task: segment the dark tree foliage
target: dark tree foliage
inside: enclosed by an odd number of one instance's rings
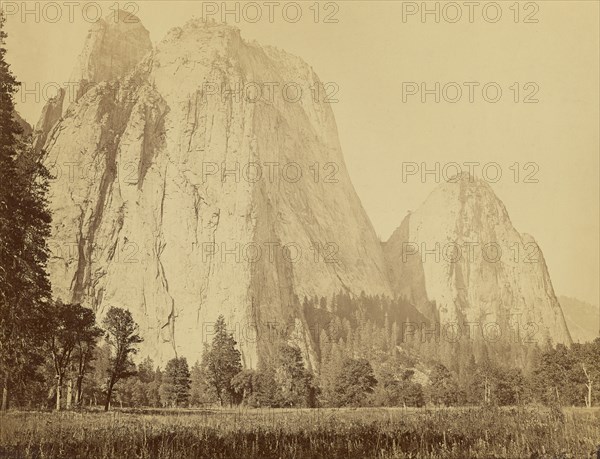
[[[79,305],[73,305],[73,311],[75,314],[75,323],[77,328],[76,339],[76,344],[74,352],[74,361],[76,376],[76,380],[75,403],[79,405],[82,401],[84,376],[92,369],[92,363],[94,360],[95,350],[98,341],[105,331],[96,325],[96,319],[95,314],[91,309],[83,307]]]
[[[424,395],[422,386],[418,383],[412,380],[414,374],[414,370],[405,370],[401,371],[388,371],[384,373],[379,377],[375,397],[375,404],[382,406],[420,407],[424,405]]]
[[[154,361],[150,357],[146,357],[138,366],[137,376],[141,382],[147,384],[153,382],[155,378],[155,372]]]
[[[23,386],[35,376],[36,369],[42,361],[42,345],[47,331],[47,317],[51,291],[46,269],[49,253],[46,241],[49,237],[51,220],[46,199],[48,188],[49,173],[40,161],[20,161],[21,157],[26,157],[28,147],[21,128],[15,117],[13,97],[19,86],[6,61],[4,17],[0,11],[0,374],[2,385],[2,408],[7,409],[9,387]]]
[[[245,405],[256,406],[253,399],[258,389],[257,384],[257,377],[259,373],[257,371],[250,369],[244,369],[237,374],[232,380],[232,386],[238,396],[239,402],[245,404]]]
[[[211,405],[217,401],[215,389],[209,382],[207,377],[208,373],[206,365],[207,365],[206,358],[201,362],[196,361],[191,370],[191,390],[190,403],[194,406],[200,406]]]
[[[147,397],[149,406],[157,407],[161,406],[160,395],[160,387],[162,383],[163,375],[160,367],[157,367],[154,373],[154,379],[148,384]]]
[[[427,319],[409,302],[402,298],[391,298],[381,295],[367,295],[363,292],[360,296],[354,297],[342,290],[330,299],[313,297],[311,298],[305,297],[302,302],[302,308],[307,321],[308,328],[317,342],[321,333],[333,331],[336,335],[334,341],[340,338],[347,339],[347,330],[337,325],[346,321],[353,330],[367,321],[382,329],[386,326],[386,320],[389,324],[394,323],[402,324],[407,321],[420,324],[428,323]],[[398,342],[402,337],[398,336]]]
[[[334,395],[333,404],[336,406],[359,406],[367,404],[366,397],[373,392],[377,384],[371,365],[367,360],[346,358],[342,363],[341,370],[338,374],[334,382]]]
[[[77,362],[76,368],[78,380],[76,390],[80,395],[81,382],[85,372],[88,368],[92,353],[97,341],[102,334],[102,330],[96,326],[95,315],[91,310],[78,304],[66,304],[58,301],[51,307],[50,328],[48,336],[48,344],[52,357],[56,381],[56,410],[61,409],[61,391],[66,373],[73,362]]]
[[[214,389],[221,406],[226,400],[231,404],[235,402],[237,397],[236,392],[232,385],[232,380],[242,369],[240,352],[236,348],[237,344],[232,334],[227,331],[225,321],[223,316],[219,316],[214,327],[214,336],[211,344],[205,351],[203,358],[203,365],[206,369],[206,375],[207,381]]]
[[[131,313],[127,310],[119,308],[111,307],[108,311],[103,321],[103,325],[106,330],[106,339],[112,350],[108,372],[107,393],[105,408],[105,412],[109,409],[114,386],[119,380],[132,376],[136,373],[134,364],[131,356],[137,353],[137,345],[143,341],[138,332],[138,325],[133,319]]]
[[[517,368],[512,368],[498,365],[487,359],[483,359],[478,365],[473,358],[468,367],[469,378],[465,378],[464,387],[467,403],[478,405],[496,405],[501,406],[518,405],[527,402],[529,397],[526,378],[521,370]]]
[[[275,367],[275,380],[277,384],[277,396],[276,401],[277,405],[284,407],[314,407],[316,403],[317,388],[314,381],[311,373],[305,369],[300,349],[294,346],[282,345],[279,349],[277,356],[278,361]]]
[[[148,406],[157,407],[161,406],[160,401],[160,393],[159,389],[160,385],[155,384],[156,375],[158,368],[155,370],[154,362],[151,358],[147,357],[138,365],[136,375],[122,381],[118,393],[118,399],[120,403],[129,406],[141,407]]]
[[[462,396],[457,381],[448,369],[443,365],[438,363],[434,365],[430,375],[430,379],[431,383],[428,389],[428,397],[430,402],[437,405],[452,406],[458,405],[461,401]]]
[[[538,364],[534,370],[532,380],[533,390],[539,400],[549,405],[584,405],[590,407],[599,399],[597,392],[600,387],[600,337],[591,343],[575,344],[570,348],[560,344],[541,354]]]
[[[269,407],[273,408],[279,406],[278,388],[274,370],[269,368],[264,368],[260,370],[250,370],[252,369],[243,370],[234,377],[232,381],[232,385],[238,396],[237,401],[251,407]]]
[[[242,370],[232,380],[232,385],[237,395],[236,402],[255,407],[316,407],[318,390],[314,377],[305,367],[300,349],[294,346],[282,344],[270,360],[261,364],[259,370]]]
[[[584,397],[585,405],[589,408],[594,405],[594,400],[599,398],[598,391],[600,388],[600,338],[596,338],[596,340],[590,343],[579,344],[579,343],[573,345],[572,350],[575,355],[577,362],[578,371],[580,376],[578,379],[583,381],[584,389]]]
[[[168,404],[173,407],[183,407],[188,406],[190,400],[191,376],[187,361],[183,356],[179,358],[174,358],[168,361],[164,371],[163,382],[164,390]]]

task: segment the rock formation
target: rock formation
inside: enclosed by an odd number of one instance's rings
[[[516,231],[503,204],[496,196],[488,183],[467,174],[462,174],[439,186],[416,211],[407,215],[401,225],[385,244],[385,253],[389,268],[389,275],[394,293],[407,297],[430,320],[439,324],[456,324],[467,333],[470,323],[474,332],[491,341],[502,335],[512,340],[518,335],[511,335],[518,329],[520,342],[545,344],[549,341],[555,343],[570,343],[571,339],[558,301],[555,295],[542,252],[532,237]]]
[[[489,321],[518,311],[522,321],[540,324],[540,337],[560,342],[571,341],[540,252],[537,263],[502,261],[421,262],[418,256],[403,260],[405,245],[445,243],[490,242],[521,245],[520,258],[528,256],[534,239],[514,231],[504,207],[486,184],[464,180],[438,188],[420,209],[407,218],[385,246],[386,255],[352,185],[344,163],[334,118],[322,84],[310,65],[278,49],[244,41],[235,27],[193,20],[171,31],[153,48],[147,30],[133,17],[122,12],[93,25],[73,73],[71,85],[48,103],[36,128],[34,144],[57,179],[51,182],[50,199],[53,218],[51,277],[55,297],[85,304],[102,316],[110,305],[130,309],[145,339],[142,351],[161,363],[177,354],[198,360],[218,315],[223,315],[239,341],[245,366],[256,367],[259,357],[271,352],[281,340],[300,345],[310,366],[317,362],[317,344],[300,301],[306,296],[330,297],[338,292],[408,296],[431,321]]]
[[[118,23],[109,18],[92,28],[73,76],[88,85],[67,105],[59,98],[48,105],[37,128],[38,150],[45,150],[45,161],[57,177],[50,187],[53,222],[51,277],[55,297],[84,303],[102,315],[110,305],[131,309],[145,339],[144,350],[160,362],[179,354],[193,361],[201,356],[203,341],[210,340],[214,320],[222,313],[239,341],[245,365],[256,366],[258,355],[280,339],[296,342],[314,364],[315,346],[298,300],[307,295],[329,296],[340,291],[391,295],[381,245],[351,183],[342,156],[334,117],[316,73],[302,60],[277,49],[243,41],[235,27],[192,20],[183,27],[171,30],[163,41],[151,50],[147,32],[139,23]]]
[[[38,153],[44,146],[51,128],[58,122],[72,103],[78,101],[86,91],[97,83],[113,80],[124,76],[131,72],[152,49],[149,33],[143,26],[137,17],[123,11],[118,10],[104,18],[99,20],[93,24],[88,33],[82,51],[67,83],[55,98],[47,103],[36,126],[36,136],[34,144],[34,148]]]

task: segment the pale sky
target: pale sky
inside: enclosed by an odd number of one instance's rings
[[[418,175],[402,179],[403,162],[424,163],[430,169],[452,163],[478,162],[481,166],[496,162],[503,176],[491,185],[506,206],[516,230],[534,235],[544,253],[556,293],[599,304],[600,253],[599,126],[599,3],[595,1],[556,1],[521,2],[517,9],[512,1],[498,1],[502,15],[494,24],[497,8],[481,6],[470,12],[464,2],[456,2],[463,16],[451,24],[459,11],[440,3],[440,20],[437,24],[433,13],[422,18],[419,11],[409,15],[421,2],[348,1],[319,3],[319,21],[315,23],[314,2],[299,2],[302,18],[295,24],[284,18],[283,7],[291,20],[297,11],[290,2],[277,2],[271,24],[267,3],[259,1],[262,18],[253,24],[244,19],[256,16],[256,9],[247,9],[238,22],[232,14],[226,19],[240,28],[244,38],[276,46],[297,55],[312,65],[322,81],[337,83],[339,103],[333,104],[346,163],[355,187],[380,238],[387,239],[409,210],[415,210],[437,185],[432,174],[422,184]],[[8,59],[17,78],[28,88],[67,81],[97,8],[78,3],[71,7],[72,22],[65,2],[58,2],[61,16],[46,2],[39,5],[39,23],[32,12],[22,19],[21,2],[2,2],[12,13],[8,18]],[[144,2],[119,2],[122,8],[134,9],[156,43],[170,28],[184,24],[192,15],[199,16],[221,2],[148,1]],[[428,88],[447,85],[446,99],[456,98],[456,86],[462,87],[462,97],[457,103],[434,102],[432,94],[423,104],[418,93],[403,100],[403,82],[426,83]],[[17,99],[18,110],[31,123],[35,123],[45,100],[29,95],[24,103]],[[495,98],[495,86],[503,90],[498,103],[484,101],[482,87],[489,83],[487,97]],[[105,17],[116,2],[96,2]],[[473,103],[469,102],[468,82],[474,82]],[[539,183],[523,183],[530,172]],[[523,103],[524,98],[537,99],[538,103]],[[35,11],[35,2],[28,2],[29,11]],[[428,2],[428,8],[436,9],[436,2]],[[517,184],[514,179],[516,168],[520,171]],[[339,21],[326,24],[326,17]],[[495,169],[488,165],[490,179]]]

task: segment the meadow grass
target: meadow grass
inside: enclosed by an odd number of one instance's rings
[[[515,458],[587,458],[600,442],[600,409],[572,409],[564,411],[530,408],[385,409],[367,408],[360,409],[194,410],[117,410],[107,413],[97,411],[43,412],[26,412],[10,411],[2,415],[0,422],[0,458],[141,458],[274,459],[293,458],[302,459],[405,458],[422,459]]]

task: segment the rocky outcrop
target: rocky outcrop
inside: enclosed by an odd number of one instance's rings
[[[33,142],[33,150],[37,156],[39,155],[47,140],[49,134],[61,119],[65,102],[65,90],[61,88],[56,96],[49,100],[43,108],[40,118],[35,126]]]
[[[270,351],[279,340],[292,340],[302,347],[310,362],[315,363],[315,346],[298,300],[306,296],[329,296],[340,291],[391,295],[381,246],[350,181],[343,159],[332,109],[325,101],[322,85],[312,68],[300,59],[276,49],[245,42],[235,27],[192,21],[174,30],[148,55],[145,28],[97,25],[90,33],[75,74],[78,79],[95,82],[66,109],[50,129],[51,120],[40,127],[47,164],[63,173],[51,186],[53,225],[51,276],[55,296],[84,303],[102,315],[110,305],[131,309],[145,339],[144,350],[160,362],[179,354],[193,361],[200,357],[204,341],[211,339],[212,323],[222,313],[238,339],[246,366],[256,366],[259,355]],[[108,59],[115,43],[125,42],[128,50]]]
[[[38,153],[45,145],[49,134],[72,104],[77,102],[85,93],[97,83],[113,81],[126,75],[132,71],[152,49],[152,45],[149,34],[137,17],[121,10],[117,10],[105,18],[99,20],[93,24],[88,33],[81,53],[68,81],[55,97],[46,104],[35,128],[34,151]]]
[[[99,82],[110,81],[123,77],[132,71],[152,49],[152,45],[148,31],[136,16],[121,10],[117,10],[105,18],[94,23],[90,29],[86,38],[84,46],[77,63],[71,75],[70,82],[75,84],[75,100],[82,96],[90,87]]]
[[[522,341],[544,345],[549,341],[555,343],[570,343],[571,339],[558,301],[555,295],[542,252],[532,237],[516,231],[503,204],[485,181],[463,174],[439,186],[416,211],[406,216],[401,225],[385,244],[385,252],[389,268],[389,275],[394,292],[411,300],[430,321],[442,324],[456,324],[461,327],[474,325],[473,330],[487,330],[496,336],[502,334],[514,340],[514,330],[518,330]]]

